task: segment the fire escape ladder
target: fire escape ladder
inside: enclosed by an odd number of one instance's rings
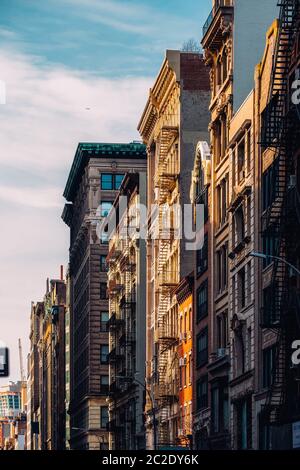
[[[269,99],[263,117],[264,124],[263,128],[262,143],[265,148],[270,147],[277,147],[281,145],[283,141],[284,127],[286,122],[283,118],[286,110],[286,103],[288,88],[288,74],[292,51],[293,41],[295,30],[295,14],[296,4],[295,0],[283,0],[280,4],[280,20],[278,38],[273,61],[272,80],[270,88]]]
[[[168,423],[169,413],[168,415],[168,410],[167,406],[163,406],[160,411],[160,417],[158,433],[158,443],[159,447],[167,446],[170,442],[170,437]]]
[[[287,363],[287,348],[285,334],[284,329],[280,329],[278,333],[276,345],[276,352],[275,363],[273,371],[272,383],[268,393],[265,408],[268,412],[269,420],[269,424],[274,425],[278,424],[280,422],[282,406],[285,400],[286,373]]]
[[[290,245],[289,222],[291,212],[288,207],[289,203],[289,178],[293,173],[291,161],[288,157],[290,153],[289,131],[289,122],[287,118],[287,105],[289,72],[296,22],[296,17],[299,13],[299,0],[282,0],[280,4],[280,20],[277,46],[275,51],[269,102],[263,114],[262,146],[266,148],[271,147],[277,150],[275,165],[272,204],[266,216],[263,221],[264,229],[274,236],[278,242],[275,255],[286,260],[290,255]],[[287,337],[289,301],[289,283],[287,266],[279,260],[274,260],[271,284],[272,289],[270,299],[271,305],[267,307],[271,313],[269,324],[264,326],[277,331],[276,351],[272,374],[272,382],[267,395],[263,411],[268,423],[273,425],[281,424],[283,409],[286,399],[286,387],[288,368],[288,350]]]

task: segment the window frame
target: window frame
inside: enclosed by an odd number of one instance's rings
[[[196,308],[196,322],[198,323],[208,316],[208,279],[207,279],[197,288],[196,297],[196,303],[197,301]],[[202,293],[205,292],[205,294],[206,300],[200,304],[199,303],[199,298],[201,293]]]
[[[196,367],[199,368],[204,367],[208,362],[208,327],[204,327],[198,334],[196,338]],[[200,339],[203,339],[201,338],[206,338],[206,347],[200,350]]]

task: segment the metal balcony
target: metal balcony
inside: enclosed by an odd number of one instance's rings
[[[261,315],[260,324],[261,328],[275,329],[279,328],[278,329],[282,328],[282,319],[280,310],[275,308],[271,306],[267,306],[269,307],[261,308]]]
[[[114,419],[107,423],[106,430],[109,432],[115,433],[122,432],[123,430],[124,424],[122,425],[116,423],[118,422]]]
[[[124,325],[124,320],[120,318],[118,318],[115,312],[113,312],[109,319],[107,323],[107,325],[109,329],[117,329]]]
[[[118,353],[116,347],[112,348],[108,355],[108,360],[109,364],[122,361],[124,358],[124,354]]]

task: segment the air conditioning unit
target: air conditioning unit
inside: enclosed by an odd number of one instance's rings
[[[225,357],[227,354],[228,353],[227,348],[218,348],[217,353],[217,357],[220,358]]]
[[[182,367],[186,365],[187,363],[187,359],[185,358],[179,358],[179,367]]]
[[[187,339],[187,333],[184,332],[180,332],[179,335],[179,340],[182,341],[186,341]]]

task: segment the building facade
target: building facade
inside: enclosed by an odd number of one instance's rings
[[[148,386],[153,395],[158,425],[155,433],[153,423],[153,405],[148,397],[146,409],[146,429],[147,447],[151,448],[175,445],[178,433],[178,397],[179,393],[178,328],[178,304],[174,289],[183,278],[189,274],[193,261],[193,251],[188,251],[185,246],[186,239],[181,234],[182,228],[179,215],[185,204],[190,204],[190,194],[191,176],[196,145],[199,140],[207,140],[209,88],[208,76],[201,55],[176,51],[167,51],[165,60],[161,68],[157,79],[152,89],[138,128],[148,150],[148,225],[149,231],[147,251],[147,325],[146,378]],[[153,442],[156,433],[157,442]]]
[[[107,233],[101,230],[101,224],[110,211],[126,171],[139,171],[140,166],[143,167],[146,156],[144,145],[135,142],[128,144],[96,144],[82,143],[78,146],[64,193],[67,202],[62,217],[65,222],[70,228],[70,309],[70,403],[68,411],[70,415],[70,449],[107,449],[109,444],[109,434],[107,426],[109,420],[107,400],[108,396],[109,358],[109,340],[108,333],[109,307],[108,303],[106,258],[108,253],[108,244]]]
[[[258,319],[257,342],[257,357],[261,365],[257,381],[256,407],[257,445],[262,449],[291,449],[300,447],[299,438],[300,417],[299,402],[299,364],[293,360],[294,341],[299,339],[299,255],[300,251],[299,242],[300,225],[299,210],[299,160],[300,151],[299,116],[299,81],[300,51],[299,47],[300,15],[300,2],[296,0],[281,1],[279,20],[269,29],[265,54],[256,71],[257,109],[258,134],[260,145],[258,152],[257,167],[259,178],[257,213],[257,223],[259,228],[258,250],[268,257],[256,261],[257,273],[261,286],[257,293],[257,311],[262,313]]]
[[[195,251],[194,260],[194,280],[193,319],[192,335],[193,341],[192,355],[193,361],[193,449],[209,449],[210,410],[210,395],[207,365],[211,352],[210,329],[211,313],[211,301],[210,303],[212,285],[211,272],[212,259],[210,234],[211,232],[211,201],[212,197],[210,185],[211,181],[211,157],[210,148],[207,142],[201,140],[197,145],[196,149],[193,173],[192,172],[191,203],[194,208],[194,217],[196,214],[196,207],[200,204],[203,218],[203,244],[201,248]],[[220,337],[219,348],[225,347],[222,341],[227,339]]]
[[[15,383],[11,382],[6,386],[2,386],[0,389],[0,450],[24,450],[26,447],[26,387],[24,383],[20,381]]]
[[[108,275],[109,297],[109,421],[108,428],[110,432],[110,449],[125,450],[145,449],[145,435],[144,416],[145,394],[146,328],[146,241],[142,234],[142,226],[141,215],[145,213],[140,205],[146,208],[147,200],[147,166],[145,160],[138,173],[127,173],[123,181],[113,207],[116,218],[116,228],[110,240],[108,257],[109,269]]]
[[[259,1],[248,2],[241,0],[214,0],[212,11],[204,25],[202,43],[205,53],[206,63],[210,69],[211,99],[209,108],[211,113],[210,131],[211,153],[211,237],[211,316],[210,320],[211,352],[207,369],[209,373],[211,413],[209,435],[209,444],[211,449],[242,448],[253,448],[252,426],[254,399],[253,357],[254,353],[253,262],[247,258],[254,244],[254,195],[249,187],[254,178],[252,121],[253,117],[253,97],[250,93],[254,85],[254,70],[263,53],[267,29],[278,13],[277,0],[266,0],[263,10]],[[253,36],[253,23],[257,29]]]
[[[66,295],[66,284],[63,278],[63,270],[61,266],[61,278],[48,281],[43,302],[32,303],[31,312],[30,351],[28,361],[28,384],[30,400],[28,406],[30,406],[30,422],[28,422],[28,433],[30,437],[30,450],[65,450],[65,317]]]
[[[193,420],[193,358],[192,354],[193,342],[193,321],[194,313],[193,296],[194,282],[193,273],[182,280],[176,290],[176,294],[178,305],[178,336],[179,340],[178,347],[179,381],[179,400],[178,421],[177,444],[183,447],[192,448]]]

